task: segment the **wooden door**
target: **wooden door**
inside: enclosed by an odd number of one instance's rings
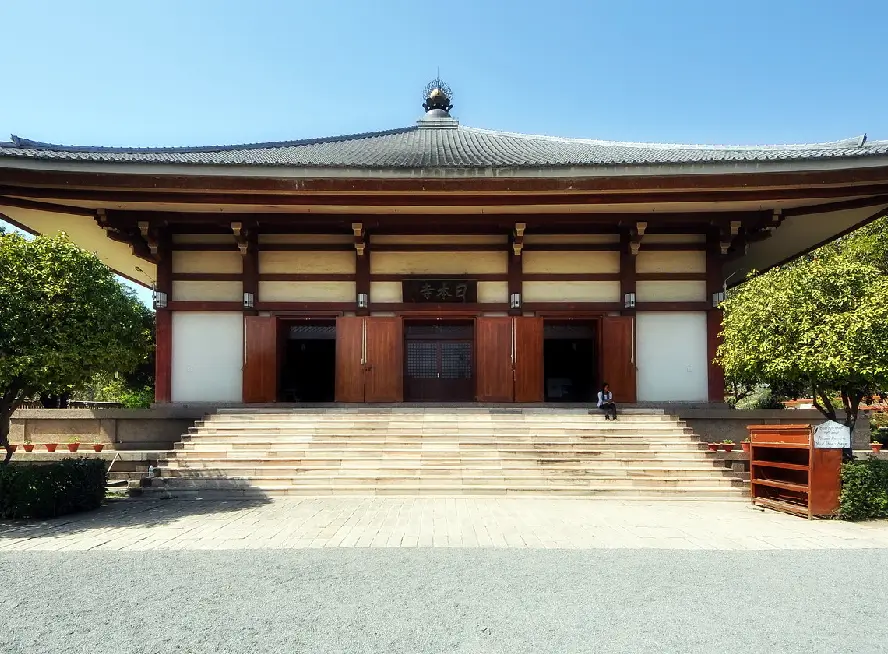
[[[338,317],[336,323],[336,361],[335,384],[335,398],[336,402],[355,403],[364,401],[364,372],[363,368],[364,342],[364,317]]]
[[[401,317],[365,317],[365,387],[364,398],[366,402],[403,402],[403,325]]]
[[[543,319],[535,317],[515,317],[513,330],[514,346],[514,375],[515,381],[514,396],[515,402],[544,402],[544,363],[543,348],[544,342]]]
[[[269,403],[277,401],[278,381],[280,369],[278,351],[279,342],[278,335],[278,319],[273,316],[246,316],[244,327],[244,357],[242,398],[244,403]]]
[[[602,382],[608,382],[615,402],[620,403],[636,403],[636,392],[635,327],[633,316],[606,316],[601,318],[601,345],[600,356],[602,363]]]
[[[512,363],[512,317],[480,317],[476,319],[475,334],[476,366],[476,397],[478,402],[511,402],[514,396],[513,391],[514,381]]]

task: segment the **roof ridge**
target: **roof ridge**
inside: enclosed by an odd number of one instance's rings
[[[557,143],[569,143],[593,145],[604,147],[623,147],[653,149],[686,150],[708,150],[723,151],[727,150],[746,151],[769,150],[800,150],[865,147],[875,144],[884,144],[880,141],[867,141],[865,134],[854,137],[832,141],[812,143],[746,145],[690,144],[674,143],[622,141],[582,138],[562,137],[538,134],[530,134],[472,127],[460,125],[460,129],[486,135],[508,137],[531,140],[541,140]]]
[[[290,147],[294,147],[359,140],[402,134],[417,130],[417,125],[393,129],[325,137],[283,141],[274,141],[214,146],[138,147],[96,146],[70,146],[37,141],[20,137],[12,133],[9,143],[0,141],[0,147],[67,152],[110,153],[205,153]]]

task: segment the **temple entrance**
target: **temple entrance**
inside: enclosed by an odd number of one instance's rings
[[[598,379],[597,325],[596,321],[584,322],[560,322],[547,320],[544,324],[543,356],[545,384],[545,401],[550,402],[590,402],[596,398]]]
[[[320,403],[334,401],[336,365],[336,328],[335,321],[315,320],[282,321],[281,364],[279,390],[279,400],[286,402]]]
[[[474,401],[474,324],[470,321],[436,321],[432,322],[412,321],[405,324],[405,354],[404,397],[405,401]]]

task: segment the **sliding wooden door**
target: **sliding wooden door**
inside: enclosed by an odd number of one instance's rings
[[[636,403],[636,383],[635,318],[631,316],[606,316],[601,319],[601,353],[603,381],[609,383],[615,402],[620,403]]]

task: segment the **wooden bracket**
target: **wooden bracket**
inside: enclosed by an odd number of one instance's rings
[[[526,223],[516,223],[512,243],[512,248],[515,256],[521,256],[524,244],[523,240],[526,227]]]
[[[248,230],[244,229],[243,222],[231,222],[230,225],[237,244],[238,248],[242,255],[246,255],[249,249]]]
[[[357,256],[363,256],[366,248],[365,235],[362,223],[352,223],[352,228],[354,235],[354,243],[357,254]]]
[[[140,233],[143,239],[146,243],[152,256],[156,257],[158,253],[158,240],[156,228],[152,227],[149,221],[138,221],[137,225]]]
[[[631,255],[636,256],[639,252],[641,243],[647,227],[648,223],[644,221],[636,221],[630,232],[629,251]]]

